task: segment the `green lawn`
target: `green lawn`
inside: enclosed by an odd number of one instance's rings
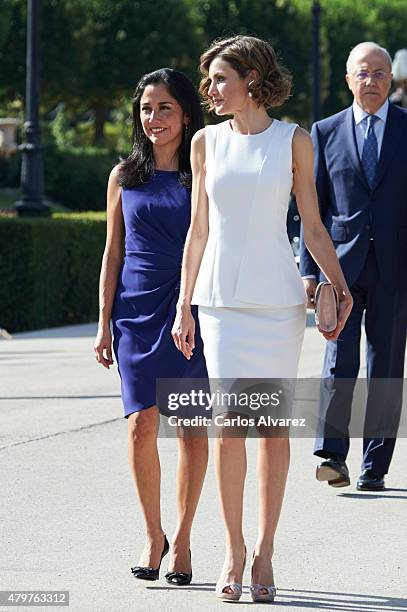
[[[16,201],[20,200],[21,196],[21,189],[4,188],[0,190],[0,209],[13,208]],[[58,203],[47,200],[51,207],[52,211],[61,212],[69,212],[69,209]]]

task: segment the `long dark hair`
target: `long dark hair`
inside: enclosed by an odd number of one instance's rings
[[[180,104],[183,111],[189,118],[188,130],[184,131],[182,141],[178,150],[179,166],[179,182],[190,188],[192,176],[190,162],[190,149],[192,136],[204,126],[203,114],[197,92],[193,84],[187,76],[180,72],[169,68],[162,68],[142,76],[138,84],[132,99],[133,145],[130,155],[121,162],[119,172],[119,184],[125,188],[134,188],[147,181],[152,177],[154,170],[154,160],[152,143],[144,133],[140,117],[140,101],[146,87],[151,84],[164,84],[171,96]]]

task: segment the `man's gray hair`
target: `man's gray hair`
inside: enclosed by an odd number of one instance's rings
[[[353,59],[356,54],[363,49],[370,50],[375,50],[382,53],[386,58],[389,64],[390,72],[392,68],[392,60],[390,55],[387,50],[376,43],[372,41],[367,41],[358,44],[352,48],[349,54],[346,65],[347,74],[351,74],[352,70],[353,63]]]

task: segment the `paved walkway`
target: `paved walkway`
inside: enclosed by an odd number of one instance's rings
[[[212,456],[192,536],[193,584],[184,589],[168,586],[163,579],[154,583],[137,582],[130,576],[129,567],[135,564],[143,544],[143,526],[127,464],[126,443],[126,422],[122,419],[117,372],[97,368],[92,351],[95,325],[16,335],[12,341],[0,340],[0,464],[1,504],[0,589],[70,590],[70,610],[77,612],[123,612],[165,609],[169,612],[222,609],[226,604],[216,600],[213,590],[223,559],[223,530],[217,501]],[[407,610],[407,526],[407,440],[399,439],[384,493],[358,493],[353,486],[359,471],[361,440],[353,440],[349,457],[352,487],[335,490],[314,479],[316,461],[312,454],[312,439],[293,439],[292,460],[282,518],[278,529],[274,564],[278,595],[275,606],[286,611],[320,610],[345,612]],[[170,535],[175,525],[175,490],[176,442],[171,439],[160,439],[164,527]],[[255,440],[248,440],[249,466],[245,499],[245,532],[249,555],[255,540],[256,511]],[[324,343],[314,328],[308,327],[300,368],[300,377],[319,375]],[[244,609],[254,609],[248,593],[249,569],[244,576],[244,592],[240,605]],[[165,574],[168,556],[162,564]]]

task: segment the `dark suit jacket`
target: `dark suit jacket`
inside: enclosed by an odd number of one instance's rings
[[[311,134],[315,153],[315,178],[322,220],[331,236],[348,286],[352,286],[363,269],[372,236],[374,241],[380,277],[390,290],[400,287],[407,289],[407,111],[390,104],[387,117],[375,182],[372,189],[368,185],[358,153],[352,107],[314,124]],[[300,255],[300,272],[302,276],[313,274],[320,280],[325,279],[305,246],[301,230]]]

